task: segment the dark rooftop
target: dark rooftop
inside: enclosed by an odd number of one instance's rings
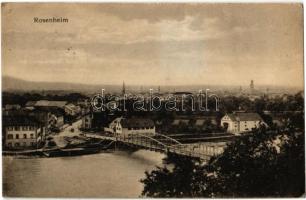
[[[41,124],[35,119],[35,118],[31,116],[19,115],[14,115],[12,116],[3,116],[3,126],[33,126]]]
[[[135,128],[150,127],[154,127],[154,123],[151,119],[137,118],[132,118],[128,119],[124,118],[121,121],[122,127],[125,128]]]
[[[238,112],[240,113],[227,114],[231,120],[236,121],[263,121],[259,114],[255,113],[244,113]]]

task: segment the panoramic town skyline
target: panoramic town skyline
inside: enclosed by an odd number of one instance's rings
[[[91,84],[111,84],[120,85],[124,81],[131,85],[203,85],[207,84],[218,85],[248,85],[252,79],[257,85],[293,86],[303,87],[303,13],[301,4],[187,4],[81,4],[34,4],[5,4],[2,8],[2,16],[5,20],[2,25],[3,31],[3,47],[2,51],[3,61],[2,75],[29,81],[61,82]],[[43,23],[35,22],[34,18],[66,18],[69,22],[51,23]]]
[[[174,3],[2,3],[2,76],[1,80],[2,144],[2,188],[4,198],[215,198],[262,198],[305,197],[305,109],[303,49],[303,3],[280,3],[276,4],[260,3]]]

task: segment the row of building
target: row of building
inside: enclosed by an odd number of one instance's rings
[[[78,117],[82,117],[82,128],[89,130],[93,128],[93,124],[94,118],[89,106],[80,106],[62,101],[44,101],[28,102],[24,108],[16,105],[6,105],[3,111],[3,143],[5,148],[10,149],[33,148],[39,148],[44,142],[49,133],[62,128],[65,123],[65,118],[73,116]],[[268,126],[267,125],[258,113],[235,112],[235,113],[225,114],[218,123],[214,117],[204,117],[193,119],[193,125],[198,126],[203,126],[208,120],[210,124],[222,127],[226,132],[234,134],[239,134],[250,131],[262,125]],[[156,132],[156,127],[161,122],[157,121],[155,123],[152,119],[131,117],[133,118],[117,117],[105,126],[104,131],[112,134],[115,136],[122,136],[127,137],[132,134],[143,134],[154,135]],[[173,120],[171,125],[175,127],[184,124],[190,124],[191,120],[187,118],[175,119]],[[101,123],[100,121],[95,123]]]
[[[115,136],[122,136],[127,137],[132,134],[145,134],[154,135],[156,131],[156,126],[160,122],[154,122],[153,120],[146,118],[138,118],[134,117],[130,118],[118,117],[109,123],[107,127],[104,127],[104,131],[112,134]],[[259,114],[255,113],[234,113],[230,114],[226,114],[221,120],[220,126],[224,128],[228,133],[235,134],[240,134],[244,132],[248,132],[262,125],[268,126],[267,125],[260,116]],[[198,126],[202,126],[209,119],[211,124],[217,125],[217,121],[208,116],[207,118],[195,119],[194,125]],[[92,115],[87,115],[83,117],[82,126],[83,128],[90,129],[92,124]],[[176,119],[172,121],[172,126],[178,126],[182,124],[186,124],[190,123],[190,119]]]
[[[71,120],[72,119],[80,117],[88,112],[88,108],[73,104],[66,101],[53,101],[42,100],[38,101],[33,101],[27,102],[23,108],[19,105],[5,105],[2,110],[3,116],[2,135],[3,147],[6,149],[22,149],[37,148],[41,147],[44,143],[48,135],[52,132],[59,132],[67,121],[67,119]]]

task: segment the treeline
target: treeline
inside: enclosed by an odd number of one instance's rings
[[[259,113],[263,112],[265,110],[273,112],[294,111],[300,111],[304,110],[304,98],[302,92],[300,92],[294,95],[285,95],[274,97],[275,98],[270,98],[263,96],[254,100],[254,101],[250,100],[250,98],[242,96],[236,97],[237,96],[232,96],[224,97],[220,99],[220,111],[226,112],[230,112],[240,110],[251,111]]]

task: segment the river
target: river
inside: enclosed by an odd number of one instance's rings
[[[105,197],[115,197],[119,198],[124,197],[128,198],[139,197],[143,189],[143,185],[138,181],[145,176],[144,172],[153,170],[156,165],[162,165],[162,160],[165,156],[159,153],[142,150],[134,152],[128,152],[118,151],[107,153],[103,153],[73,157],[41,158],[16,158],[8,156],[3,156],[3,192],[4,196],[17,197]]]

